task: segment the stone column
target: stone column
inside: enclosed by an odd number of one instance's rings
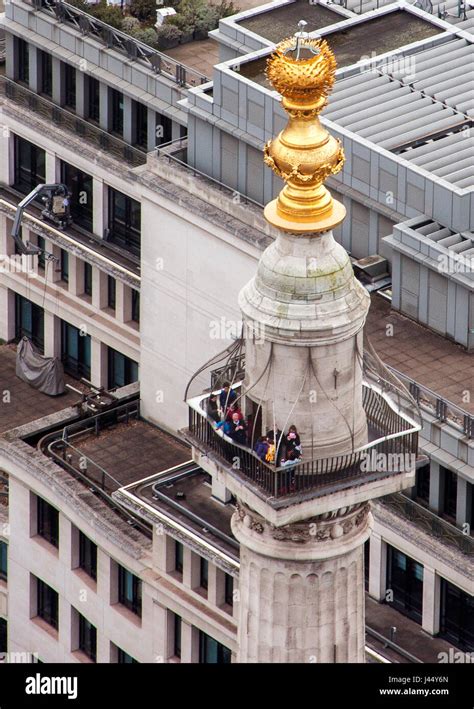
[[[436,461],[432,460],[430,462],[430,476],[429,499],[429,506],[431,510],[437,513],[440,512],[443,492],[443,476],[441,475],[440,466]]]
[[[439,632],[440,620],[440,578],[436,573],[436,571],[425,564],[423,571],[423,603],[422,628],[431,635],[435,635]]]
[[[273,526],[240,502],[232,519],[232,531],[241,544],[240,569],[240,610],[238,643],[240,663],[266,662],[277,663],[365,663],[365,618],[363,545],[370,533],[372,520],[368,503],[362,503],[279,528]]]
[[[134,144],[135,128],[135,114],[133,100],[128,96],[124,95],[124,113],[123,140],[128,143],[132,145]]]
[[[471,484],[459,475],[457,475],[457,494],[456,517],[456,522],[457,526],[463,529],[465,524],[470,524],[472,511],[471,507],[472,503],[472,499]]]
[[[100,103],[99,111],[100,119],[100,128],[108,133],[110,126],[111,122],[111,118],[110,114],[111,104],[109,88],[107,84],[100,82],[100,95],[99,93]]]
[[[369,595],[377,601],[381,601],[385,599],[386,589],[386,581],[387,555],[386,544],[378,534],[372,533],[370,540],[370,551],[369,590]]]

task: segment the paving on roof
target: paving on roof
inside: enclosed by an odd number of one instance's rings
[[[53,397],[45,394],[19,379],[16,375],[16,345],[0,345],[0,391],[2,395],[0,399],[0,434],[4,432],[61,410],[74,404],[78,401],[78,395],[68,390],[65,394]],[[66,375],[65,381],[77,387],[77,381]],[[9,391],[9,400],[4,393]]]
[[[465,391],[474,391],[474,381],[473,356],[458,345],[450,341],[391,309],[390,302],[375,294],[372,299],[366,326],[366,331],[380,358],[387,364],[393,367],[422,385],[434,391],[442,397],[474,415],[474,401],[466,402]],[[393,325],[393,336],[387,336],[387,324]]]
[[[307,0],[296,0],[296,2],[258,14],[254,16],[237,22],[238,25],[272,42],[277,43],[283,39],[294,34],[297,30],[297,24],[301,19],[308,23],[304,31],[311,32],[344,20],[345,16],[333,11],[326,7],[318,4],[311,5]]]
[[[339,68],[351,65],[358,62],[365,56],[381,55],[417,41],[439,34],[442,30],[431,23],[402,10],[397,10],[326,35],[324,35],[336,57],[337,63]],[[266,57],[241,64],[238,68],[239,73],[261,85],[269,86],[264,74],[266,63]],[[287,37],[286,33],[280,39]],[[352,109],[354,113],[354,103]]]

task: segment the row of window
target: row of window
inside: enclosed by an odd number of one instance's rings
[[[222,664],[231,663],[231,650],[213,638],[202,631],[199,631],[199,664]],[[173,656],[180,659],[182,655],[182,620],[180,616],[173,613]]]
[[[148,150],[148,111],[146,106],[132,99],[132,145],[144,150]],[[60,67],[61,74],[60,81],[62,89],[60,104],[70,111],[77,111],[77,105],[76,68],[62,61]],[[106,87],[109,104],[108,111],[110,118],[108,130],[123,139],[124,135],[124,95],[118,90]],[[100,98],[100,82],[90,76],[85,76],[84,107],[85,118],[94,123],[99,124],[101,111]],[[53,99],[53,63],[52,56],[45,51],[39,50],[38,66],[39,74],[39,93],[49,99]],[[25,40],[16,37],[17,47],[17,81],[30,85],[29,56],[29,46]],[[170,118],[155,112],[155,146],[172,141],[172,122]],[[186,129],[182,128],[181,132],[182,136]]]
[[[141,206],[139,202],[108,186],[108,218],[105,236],[108,241],[137,256],[140,256],[141,228]],[[45,151],[27,140],[14,135],[14,170],[13,187],[23,194],[29,194],[38,184],[46,182],[46,156]],[[71,193],[70,208],[74,224],[92,233],[93,229],[93,180],[92,176],[61,160],[61,182],[67,185]]]
[[[73,377],[91,379],[91,336],[72,325],[61,319],[61,357],[65,372]],[[44,309],[16,293],[15,298],[15,336],[18,341],[24,336],[28,337],[43,354],[44,350]],[[110,389],[124,386],[138,380],[138,364],[134,361],[108,346],[108,388]]]
[[[209,582],[209,564],[206,558],[200,557],[199,576],[199,580],[198,587],[207,593]],[[174,571],[182,577],[183,572],[184,554],[184,545],[176,540],[174,543]],[[233,577],[226,573],[225,576],[224,599],[224,603],[232,608],[233,605],[233,600],[234,586]]]
[[[438,514],[444,517],[452,523],[456,524],[458,496],[457,492],[458,484],[458,479],[456,473],[449,469],[440,465],[440,494]],[[429,506],[430,500],[430,483],[431,479],[430,470],[430,465],[428,464],[416,470],[416,478],[415,495],[417,500],[424,505]],[[469,499],[467,507],[468,513],[468,519],[463,520],[470,525],[471,533],[474,533],[474,485],[467,483],[467,492]]]

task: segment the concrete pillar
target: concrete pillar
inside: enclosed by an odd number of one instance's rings
[[[178,140],[180,137],[180,124],[174,121],[172,121],[171,133],[172,135],[171,139],[174,141],[174,140]]]
[[[93,214],[93,233],[103,239],[105,224],[106,226],[106,191],[107,189],[104,184],[103,180],[93,177],[93,207],[94,205]]]
[[[441,473],[439,464],[431,458],[430,467],[430,479],[429,502],[429,506],[431,510],[437,513],[441,512],[444,487],[444,477]]]
[[[69,274],[68,291],[71,295],[78,296],[82,295],[84,292],[84,261],[70,253],[69,254]]]
[[[63,106],[65,97],[65,91],[64,70],[61,60],[53,56],[52,59],[52,96],[53,102],[59,106]]]
[[[457,477],[457,494],[456,517],[456,522],[457,526],[463,529],[465,524],[470,524],[472,512],[472,495],[471,484],[459,475]]]
[[[173,571],[175,567],[175,543],[174,539],[165,533],[161,525],[154,526],[153,545],[153,565],[157,570],[167,574]]]
[[[61,319],[45,309],[44,314],[44,354],[48,357],[61,357]]]
[[[101,129],[107,132],[109,131],[111,122],[111,102],[110,91],[108,85],[100,81],[100,104],[99,111],[100,119],[99,121]]]
[[[384,601],[386,592],[387,564],[387,545],[378,534],[372,533],[370,540],[370,553],[369,562],[370,566],[369,575],[369,595],[377,601]]]
[[[182,618],[181,629],[181,663],[197,663],[199,660],[199,649],[198,640],[196,643],[196,635],[198,639],[198,633],[194,627],[183,619]]]
[[[228,503],[231,498],[231,494],[229,490],[225,486],[216,476],[212,476],[212,496],[224,503]]]
[[[76,71],[76,114],[82,118],[86,118],[86,104],[87,98],[86,93],[87,87],[86,74],[80,69]]]
[[[152,641],[153,653],[153,657],[152,661],[159,663],[166,663],[172,652],[172,641],[169,637],[169,630],[172,625],[169,621],[170,613],[166,607],[155,601],[153,604],[153,636]]]
[[[0,162],[0,182],[6,185],[11,185],[14,181],[14,141],[13,134],[7,126],[2,126],[0,132],[1,150],[4,157]]]
[[[200,557],[185,546],[183,552],[183,585],[190,589],[194,589],[200,586]]]
[[[52,184],[58,182],[58,161],[55,154],[48,151],[46,151],[45,158],[45,178],[47,184]]]
[[[6,42],[6,64],[5,69],[6,77],[14,81],[17,77],[18,55],[17,48],[14,35],[13,35],[8,32],[7,31],[5,36]]]
[[[15,292],[3,286],[0,289],[0,341],[9,342],[15,338]]]
[[[95,337],[91,337],[91,381],[94,386],[107,388],[108,382],[107,349],[107,346]]]
[[[131,319],[131,288],[117,279],[116,282],[116,317],[119,323],[128,323]]]
[[[32,44],[29,44],[29,50],[28,54],[29,62],[29,86],[30,90],[36,93],[41,93],[41,57],[40,50]]]
[[[123,127],[123,140],[129,144],[133,145],[135,141],[135,113],[134,109],[133,100],[128,96],[124,94],[123,101],[124,99]]]
[[[107,273],[94,266],[92,272],[92,303],[93,307],[99,310],[107,307],[108,301],[108,278]]]
[[[423,603],[422,628],[431,635],[435,635],[439,632],[440,620],[440,609],[441,595],[440,590],[441,586],[440,581],[440,577],[436,574],[435,570],[429,567],[425,563],[423,573]]]
[[[232,531],[240,543],[240,611],[238,641],[240,663],[266,662],[279,663],[365,663],[365,615],[363,545],[370,533],[371,517],[368,503],[338,510],[332,517],[318,517],[275,530],[264,518],[240,503],[232,518]]]
[[[147,151],[150,152],[155,148],[156,144],[156,114],[154,110],[148,107],[147,112]]]

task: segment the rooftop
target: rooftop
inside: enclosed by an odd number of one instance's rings
[[[385,363],[406,375],[420,384],[436,392],[438,396],[445,398],[471,414],[474,414],[474,402],[465,402],[465,392],[472,382],[472,355],[456,344],[391,309],[390,303],[378,295],[373,295],[366,326],[366,330],[379,356]],[[389,324],[393,326],[393,336],[387,336]]]
[[[16,345],[0,345],[0,392],[9,392],[9,401],[5,400],[4,393],[0,402],[0,434],[4,432],[66,408],[77,402],[78,398],[77,394],[68,390],[65,394],[55,397],[49,396],[41,392],[19,379],[15,374],[16,362]],[[77,382],[66,375],[66,382],[73,384],[77,389]]]
[[[417,41],[439,34],[442,30],[431,23],[403,10],[396,10],[365,21],[324,35],[336,57],[338,67],[342,68],[359,62],[364,56],[381,55]],[[264,74],[266,63],[266,57],[239,64],[238,70],[243,76],[267,87],[269,86]],[[360,108],[356,112],[352,103],[352,115],[360,117]],[[288,5],[288,13],[295,5]],[[324,116],[331,118],[327,109]],[[334,103],[334,93],[329,103]],[[291,34],[290,30],[283,35]],[[294,17],[298,14],[297,10]]]
[[[312,32],[345,19],[343,15],[319,4],[311,4],[306,0],[298,0],[294,2],[262,12],[241,20],[236,20],[236,24],[272,42],[277,43],[289,36],[293,35],[300,20],[307,21],[305,31]]]

